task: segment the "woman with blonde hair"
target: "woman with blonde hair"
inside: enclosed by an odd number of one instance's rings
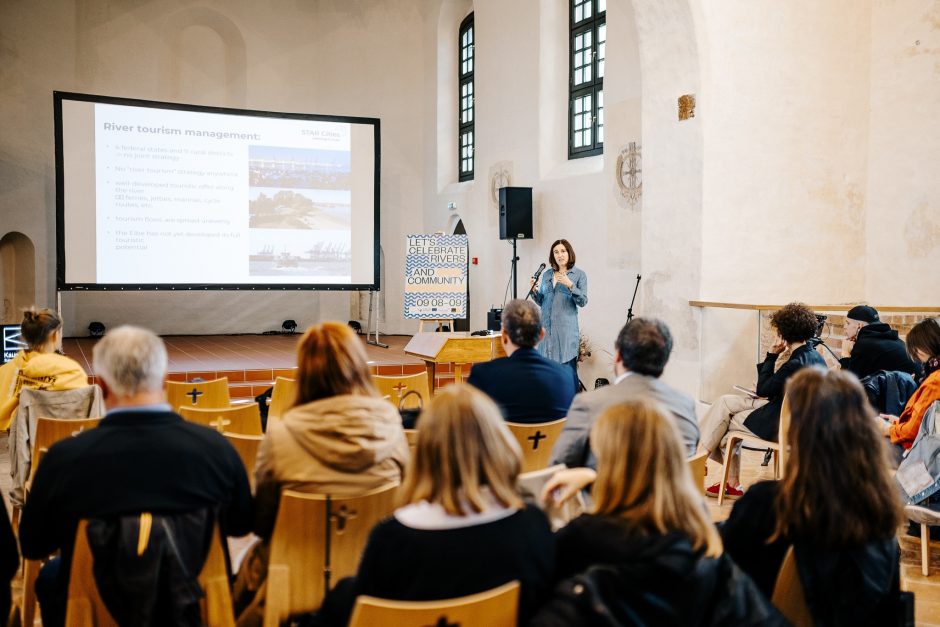
[[[263,539],[269,538],[273,530],[282,489],[337,495],[356,495],[400,480],[409,455],[400,415],[390,402],[379,395],[372,381],[363,344],[348,325],[338,322],[326,322],[309,327],[298,343],[297,397],[292,407],[279,419],[271,419],[259,448],[256,464],[255,533]],[[236,611],[241,612],[254,596],[256,601],[242,613],[239,624],[250,624],[258,614],[256,607],[262,595],[256,594],[266,576],[267,542],[258,545],[244,561],[235,584]]]
[[[87,374],[76,361],[60,353],[62,338],[62,321],[56,313],[49,309],[31,308],[24,311],[20,334],[27,347],[17,353],[11,361],[0,367],[0,430],[8,429],[19,404],[20,392],[24,387],[34,389],[55,391],[70,390],[88,386]]]
[[[727,551],[767,594],[771,594],[786,551],[792,545],[806,599],[816,625],[893,625],[899,582],[899,550],[895,534],[903,519],[900,497],[891,476],[891,455],[879,429],[877,418],[857,377],[844,371],[807,368],[794,375],[787,387],[790,418],[786,438],[790,450],[780,481],[764,481],[751,486],[720,530]]]
[[[777,624],[781,619],[752,583],[722,552],[722,541],[704,506],[701,490],[694,485],[677,428],[668,413],[651,400],[637,400],[613,406],[601,414],[590,431],[590,443],[597,460],[597,472],[584,467],[561,471],[546,484],[542,499],[561,502],[593,482],[591,512],[574,520],[556,534],[556,579],[563,580],[556,590],[555,599],[538,614],[532,624],[541,626],[594,624],[655,625]]]
[[[549,589],[554,556],[554,541],[546,518],[537,507],[524,505],[514,486],[521,466],[521,454],[496,405],[486,395],[467,385],[453,385],[439,391],[421,416],[415,453],[402,488],[402,506],[372,531],[355,579],[345,581],[330,595],[313,625],[344,625],[356,594],[401,600],[437,600],[463,596],[488,590],[513,580],[520,581],[520,624],[532,613]]]

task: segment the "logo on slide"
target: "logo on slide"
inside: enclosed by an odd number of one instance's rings
[[[20,350],[26,348],[26,343],[22,340],[21,330],[19,325],[12,325],[2,327],[3,335],[2,339],[3,353],[3,364],[13,359]]]

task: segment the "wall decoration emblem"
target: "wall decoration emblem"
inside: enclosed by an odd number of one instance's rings
[[[622,148],[617,158],[615,175],[617,184],[623,196],[631,206],[635,207],[640,200],[642,195],[642,150],[640,145],[635,142],[630,142],[626,147]]]
[[[691,94],[688,94],[678,97],[678,120],[681,121],[687,120],[695,117],[695,110],[696,102],[695,95]]]
[[[512,185],[512,163],[507,161],[494,164],[490,169],[490,176],[489,180],[490,192],[490,199],[493,207],[497,207],[499,202],[499,195],[498,190],[503,187],[508,187]]]

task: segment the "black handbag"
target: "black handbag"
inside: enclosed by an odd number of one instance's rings
[[[423,399],[420,393],[416,390],[409,390],[399,398],[399,411],[402,421],[403,428],[408,429],[412,429],[416,428],[417,421],[423,408]],[[418,406],[414,408],[404,408],[404,400],[414,393],[418,399]]]

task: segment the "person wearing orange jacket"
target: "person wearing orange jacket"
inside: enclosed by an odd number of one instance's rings
[[[913,327],[907,336],[906,341],[910,356],[915,360],[923,363],[925,376],[920,385],[910,398],[899,416],[881,415],[885,420],[884,433],[894,445],[905,450],[910,449],[919,431],[923,417],[932,403],[940,399],[940,322],[934,317],[922,321]]]

